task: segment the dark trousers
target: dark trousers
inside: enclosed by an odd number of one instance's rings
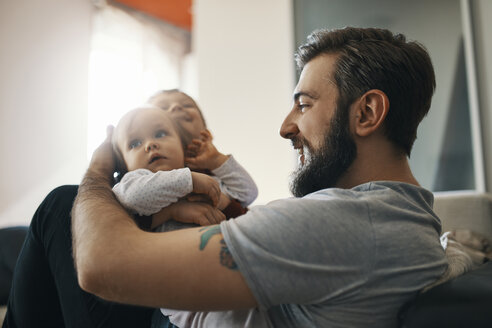
[[[23,244],[28,230],[28,226],[17,226],[0,229],[0,305],[5,305],[7,302],[13,276],[15,266],[18,256]]]
[[[3,327],[81,327],[85,328],[96,327],[151,327],[151,320],[154,309],[120,304],[105,301],[83,291],[78,284],[72,257],[71,221],[70,214],[73,202],[77,192],[77,186],[62,186],[52,191],[44,200],[34,215],[16,265],[8,304],[8,308]]]

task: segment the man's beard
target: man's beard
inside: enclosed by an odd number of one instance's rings
[[[303,145],[308,148],[310,156],[305,164],[301,165],[293,172],[290,187],[292,194],[297,197],[302,197],[308,194],[322,189],[334,187],[339,179],[347,170],[356,158],[356,145],[352,138],[348,129],[348,114],[349,110],[348,106],[336,106],[338,107],[333,118],[330,123],[330,130],[325,134],[324,143],[318,150],[313,149],[312,145],[305,139],[293,140],[293,144],[298,144]]]

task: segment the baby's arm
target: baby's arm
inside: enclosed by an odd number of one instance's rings
[[[221,182],[222,191],[226,193],[229,197],[238,201],[244,207],[246,207],[252,203],[256,198],[258,194],[258,190],[256,185],[252,178],[244,168],[236,161],[232,155],[229,155],[227,160],[219,167],[211,171]]]
[[[145,169],[138,169],[127,173],[123,176],[122,180],[113,187],[113,191],[116,197],[124,207],[140,215],[151,215],[157,212],[171,204],[177,202],[179,198],[183,197],[193,191],[193,183],[191,171],[187,168],[168,171],[159,171],[155,173]]]
[[[231,198],[239,201],[241,205],[245,207],[251,204],[256,198],[258,194],[258,190],[256,184],[248,173],[240,164],[236,162],[232,155],[227,156],[219,152],[213,144],[210,131],[205,130],[201,132],[201,139],[194,139],[192,143],[188,148],[190,157],[186,157],[186,162],[191,169],[208,169],[220,180],[223,191]]]

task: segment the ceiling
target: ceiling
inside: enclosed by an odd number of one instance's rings
[[[192,16],[191,12],[192,0],[112,0],[145,13],[181,28],[191,31],[192,21]]]

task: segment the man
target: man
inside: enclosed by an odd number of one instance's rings
[[[297,198],[281,200],[253,208],[248,214],[216,226],[159,234],[142,232],[116,201],[111,191],[112,156],[108,140],[97,150],[80,188],[73,212],[74,252],[79,282],[82,288],[107,300],[139,305],[201,311],[215,311],[257,307],[266,312],[271,325],[280,327],[335,326],[364,327],[368,326],[383,327],[396,326],[398,308],[424,287],[438,278],[446,268],[444,253],[439,243],[440,221],[432,211],[432,194],[419,186],[407,163],[418,125],[429,109],[435,85],[433,69],[429,56],[422,46],[385,30],[347,28],[340,31],[315,31],[297,53],[297,63],[302,72],[294,93],[294,103],[280,130],[282,137],[290,139],[299,153],[299,165],[292,183],[292,191]]]
[[[72,186],[59,187],[48,196],[35,214],[16,268],[5,326],[144,327],[149,317],[149,307],[202,311],[256,308],[269,327],[396,327],[399,307],[442,274],[447,265],[439,240],[441,223],[432,211],[433,194],[420,187],[410,171],[408,160],[418,125],[428,111],[435,86],[432,64],[424,48],[386,30],[347,28],[343,30],[314,32],[298,51],[297,62],[302,72],[294,93],[293,108],[282,123],[281,136],[290,140],[299,153],[299,163],[291,187],[295,197],[252,208],[246,215],[209,227],[162,233],[150,233],[140,230],[116,200],[111,190],[113,159],[109,138],[96,151],[79,190],[72,212],[73,244],[76,273],[71,260],[70,222],[68,215],[76,189]],[[216,313],[218,322],[227,315],[245,311]],[[245,324],[234,321],[229,326]],[[146,306],[133,307],[118,303]]]

